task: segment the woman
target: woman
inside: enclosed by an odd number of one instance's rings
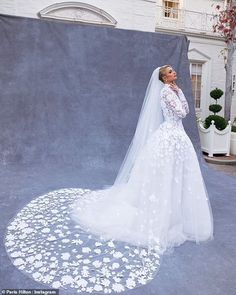
[[[155,69],[148,85],[135,134],[113,185],[106,189],[94,191],[83,189],[65,189],[48,193],[32,201],[20,211],[8,227],[5,245],[10,258],[16,266],[37,281],[48,284],[54,288],[75,289],[79,292],[119,292],[145,284],[153,278],[159,268],[161,255],[188,240],[197,242],[211,240],[213,236],[213,220],[209,200],[194,148],[182,125],[182,120],[189,111],[188,104],[182,91],[175,83],[178,76],[170,65]]]
[[[210,205],[196,154],[191,142],[182,125],[182,120],[189,112],[188,103],[182,91],[175,83],[177,77],[176,73],[171,66],[167,65],[155,70],[150,81],[134,138],[121,169],[113,186],[105,190],[90,192],[84,199],[80,199],[75,205],[73,212],[73,218],[85,230],[101,236],[106,239],[110,238],[131,243],[135,245],[147,246],[152,249],[156,247],[161,253],[188,240],[199,242],[213,238],[213,223]],[[161,110],[162,114],[156,113]]]

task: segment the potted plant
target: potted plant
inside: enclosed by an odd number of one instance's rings
[[[231,132],[230,147],[230,154],[232,155],[236,155],[236,117],[235,117],[231,128]]]
[[[209,157],[213,157],[213,154],[225,154],[229,157],[230,149],[230,135],[231,123],[229,120],[228,122],[221,116],[216,114],[222,110],[222,106],[217,103],[217,101],[223,94],[223,90],[216,88],[210,92],[210,96],[215,100],[215,103],[210,105],[209,109],[212,113],[213,111],[213,115],[209,115],[203,122],[200,117],[198,121],[198,126],[201,144],[201,147],[203,151],[207,152]]]

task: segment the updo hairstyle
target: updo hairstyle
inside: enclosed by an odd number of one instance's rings
[[[160,66],[159,73],[159,80],[163,82],[164,84],[164,79],[163,79],[165,75],[166,71],[167,68],[172,66],[168,65],[165,65],[161,67]]]

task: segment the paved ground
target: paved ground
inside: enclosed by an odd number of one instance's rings
[[[227,174],[228,174],[232,175],[236,177],[236,165],[228,165],[216,164],[208,163],[209,166],[212,167],[217,170],[225,172]]]
[[[208,157],[206,153],[203,153],[205,159],[209,166],[216,170],[224,172],[227,174],[234,176],[236,176],[236,156],[234,155],[227,156],[221,155],[214,155],[214,157]]]

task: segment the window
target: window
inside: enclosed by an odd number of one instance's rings
[[[179,0],[166,1],[164,0],[163,6],[164,8],[164,16],[169,18],[178,19]]]
[[[202,63],[195,63],[195,62],[190,64],[190,69],[192,84],[192,89],[195,102],[195,108],[200,108],[201,106],[201,97],[202,79]]]

